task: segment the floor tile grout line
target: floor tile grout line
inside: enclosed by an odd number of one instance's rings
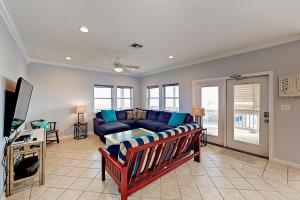
[[[221,193],[218,189],[215,184],[211,178],[211,177],[207,172],[205,168],[203,167],[207,174],[210,180],[213,184],[215,188],[219,194],[222,198],[224,200],[225,200],[225,199]]]
[[[262,174],[262,177],[264,177],[264,174],[268,165],[269,161],[268,159],[265,165],[264,170]]]

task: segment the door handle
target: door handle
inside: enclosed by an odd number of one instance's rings
[[[265,117],[264,122],[265,123],[269,123],[269,112],[264,112],[264,119]]]
[[[269,118],[269,112],[264,112],[264,118]]]

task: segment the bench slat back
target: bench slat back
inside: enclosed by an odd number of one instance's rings
[[[190,154],[194,145],[200,142],[201,129],[197,128],[186,132],[153,142],[140,146],[134,147],[128,150],[125,164],[128,168],[128,175],[127,179],[129,184],[132,182],[142,181],[145,178],[153,174],[157,171],[166,168],[170,165],[179,161]]]

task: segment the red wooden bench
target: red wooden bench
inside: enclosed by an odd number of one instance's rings
[[[127,151],[125,164],[123,165],[115,158],[110,155],[105,148],[99,148],[99,150],[102,155],[102,181],[105,181],[105,171],[111,176],[118,186],[121,196],[121,200],[127,200],[127,197],[164,175],[193,158],[196,162],[200,162],[201,153],[200,148],[201,129],[198,128],[193,130],[176,135],[140,146],[132,148]],[[143,154],[139,162],[137,162],[139,154]],[[174,145],[173,149],[167,147],[170,145]],[[164,159],[170,157],[170,159]]]

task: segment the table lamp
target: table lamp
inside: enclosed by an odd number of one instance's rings
[[[193,109],[192,107],[192,115],[196,116],[195,117],[196,123],[200,125],[200,127],[203,127],[202,117],[205,116],[205,109],[203,108],[198,107],[194,107]]]
[[[84,114],[86,111],[86,107],[82,105],[78,106],[76,106],[75,109],[75,113],[79,114],[78,115],[78,123],[83,122],[84,122]],[[82,119],[80,121],[80,115],[82,115]]]

